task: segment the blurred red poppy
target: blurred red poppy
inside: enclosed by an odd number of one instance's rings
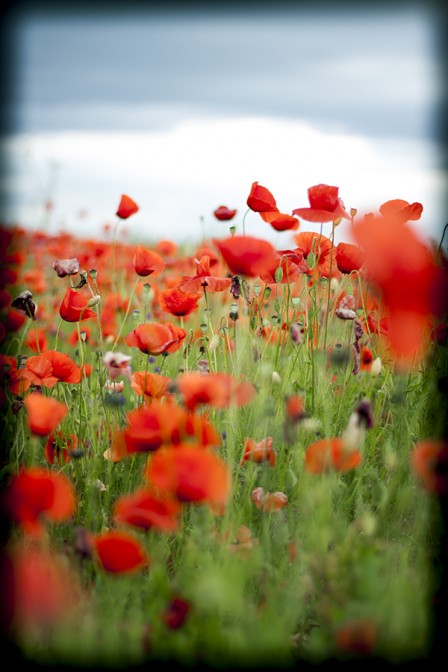
[[[256,462],[257,463],[268,462],[271,466],[275,466],[277,459],[277,454],[273,447],[273,441],[272,437],[268,436],[257,443],[253,438],[249,437],[245,440],[243,456],[241,460],[241,465],[248,461]]]
[[[145,568],[149,563],[149,558],[145,548],[140,540],[127,532],[116,530],[93,535],[91,539],[96,559],[101,567],[106,571],[113,574],[131,573]]]
[[[114,518],[118,524],[122,523],[131,525],[144,530],[155,529],[164,532],[176,532],[179,526],[179,515],[181,507],[177,500],[163,496],[157,496],[146,488],[142,488],[128,495],[123,496],[116,500],[114,507]]]
[[[359,450],[347,450],[344,442],[342,438],[332,438],[328,439],[322,439],[309,445],[306,450],[305,459],[305,467],[306,471],[316,474],[324,473],[330,471],[348,471],[358,466],[361,462],[361,454]]]
[[[116,214],[120,219],[126,219],[137,212],[139,210],[139,206],[135,202],[133,199],[126,195],[122,195]]]
[[[40,353],[46,350],[48,346],[48,340],[44,328],[40,328],[38,329],[34,329],[28,333],[26,341],[27,346],[34,352]]]
[[[159,296],[159,304],[162,310],[178,317],[185,317],[196,311],[199,307],[198,302],[204,294],[200,293],[186,293],[177,287],[173,287],[162,291]]]
[[[224,278],[211,275],[210,266],[210,258],[208,255],[204,255],[200,260],[194,259],[196,267],[196,276],[185,276],[178,286],[180,290],[189,293],[196,292],[204,287],[211,292],[220,292],[228,289],[231,283],[231,278]]]
[[[247,204],[250,209],[256,212],[278,211],[275,199],[270,191],[266,188],[258,184],[258,182],[254,182],[251,187],[250,193],[247,199]]]
[[[444,496],[448,495],[448,441],[444,440],[425,440],[416,444],[411,454],[411,465],[414,472],[420,480],[423,487],[429,492]]]
[[[67,322],[74,322],[83,321],[96,316],[96,312],[89,307],[88,303],[81,293],[71,288],[68,287],[59,309],[60,317]]]
[[[136,347],[145,354],[158,355],[165,353],[172,353],[181,347],[182,342],[186,335],[186,330],[170,323],[165,324],[154,322],[149,322],[138,326],[126,336],[125,343],[131,347]]]
[[[132,374],[132,379],[131,386],[138,396],[144,396],[149,401],[155,398],[160,398],[170,396],[169,388],[172,383],[171,378],[155,373],[143,371],[139,371]]]
[[[217,511],[226,505],[230,493],[231,481],[231,475],[227,464],[212,451],[198,444],[181,444],[175,447],[166,447],[152,454],[149,458],[145,472],[145,476],[150,486],[171,494],[180,502],[208,503]]]
[[[421,203],[415,202],[411,204],[405,200],[399,199],[393,199],[382,204],[379,209],[380,212],[383,216],[392,218],[402,223],[419,220],[423,211],[423,207]]]
[[[64,435],[61,431],[58,431],[48,437],[44,451],[45,458],[48,464],[52,465],[56,463],[60,465],[71,461],[70,452],[76,450],[78,446],[78,440],[76,435],[72,433],[68,436]]]
[[[54,399],[38,393],[34,393],[27,396],[24,401],[27,412],[27,417],[28,425],[32,433],[39,436],[46,436],[52,433],[67,414],[69,410],[67,405]]]
[[[265,512],[277,512],[287,506],[288,502],[286,494],[280,491],[274,492],[265,492],[262,487],[256,487],[251,494],[251,499],[257,508]]]
[[[165,263],[159,254],[151,250],[145,249],[140,245],[138,245],[133,258],[134,269],[138,276],[145,277],[149,276],[156,277],[165,269]]]
[[[343,203],[338,196],[339,188],[323,184],[319,184],[308,188],[308,198],[310,207],[293,209],[293,214],[307,221],[319,223],[333,222],[341,218],[350,219],[350,215],[346,211]]]
[[[267,270],[274,264],[277,257],[274,247],[268,241],[250,236],[232,236],[221,240],[213,240],[233,275],[242,275],[250,277],[256,277]]]
[[[230,209],[226,206],[222,205],[215,209],[214,214],[215,218],[221,221],[228,221],[234,218],[237,212],[237,209]]]
[[[76,504],[76,498],[74,486],[64,474],[40,467],[30,467],[22,470],[13,477],[5,489],[2,498],[2,506],[8,516],[28,534],[40,537],[44,531],[46,522],[60,523],[69,519],[74,515]]]
[[[185,405],[190,411],[194,411],[198,407],[205,404],[218,408],[226,408],[232,405],[241,406],[248,404],[254,398],[256,391],[254,387],[250,382],[237,380],[232,375],[223,373],[214,373],[204,374],[197,372],[181,373],[177,378],[176,385]]]
[[[191,604],[190,602],[178,597],[173,597],[168,606],[162,614],[162,618],[169,629],[179,629],[184,623],[191,609]]]

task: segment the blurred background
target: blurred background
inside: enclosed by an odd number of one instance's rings
[[[443,131],[445,105],[443,43],[446,22],[443,8],[432,2],[348,3],[178,3],[34,3],[8,2],[2,20],[4,84],[2,94],[1,181],[2,221],[30,228],[45,227],[48,232],[69,231],[86,237],[103,236],[104,227],[116,224],[115,214],[122,193],[136,200],[141,210],[120,226],[128,237],[154,240],[167,237],[179,242],[229,234],[229,222],[217,222],[212,213],[221,204],[238,210],[233,223],[241,234],[247,196],[254,180],[271,190],[282,213],[308,205],[307,188],[320,182],[336,186],[346,207],[365,212],[376,210],[384,201],[395,198],[424,204],[423,218],[413,225],[422,236],[439,239],[446,220],[446,170]],[[292,239],[292,232],[278,233],[251,211],[245,219],[245,231],[286,248]],[[350,240],[349,228],[342,224],[336,231],[337,239]],[[304,222],[302,230],[317,229]]]

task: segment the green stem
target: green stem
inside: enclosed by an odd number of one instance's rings
[[[125,324],[130,311],[131,303],[139,281],[139,277],[138,277],[132,289],[129,299],[125,315],[120,327],[119,331],[112,347],[112,351],[114,351],[118,344],[123,328]]]

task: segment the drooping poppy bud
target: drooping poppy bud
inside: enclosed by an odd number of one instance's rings
[[[122,195],[116,214],[120,219],[126,219],[137,212],[139,210],[139,206],[130,197],[126,195]]]

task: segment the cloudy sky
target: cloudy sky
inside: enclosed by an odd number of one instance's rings
[[[234,223],[240,233],[250,186],[255,180],[272,191],[282,212],[307,205],[307,188],[320,182],[338,186],[346,207],[369,212],[391,197],[424,203],[424,216],[417,226],[422,234],[437,238],[445,221],[444,202],[446,174],[438,136],[442,90],[437,13],[431,3],[398,3],[357,10],[355,5],[255,5],[189,5],[170,8],[149,4],[146,10],[113,4],[100,10],[60,9],[24,2],[22,11],[11,12],[7,26],[11,54],[3,115],[1,188],[4,220],[35,228],[43,223],[43,203],[50,198],[55,205],[48,225],[52,232],[63,228],[93,237],[105,223],[116,223],[115,213],[121,194],[129,194],[141,209],[127,224],[130,235],[185,240],[228,233],[228,225],[215,221],[212,210],[223,204],[238,210]],[[245,218],[246,232],[286,246],[291,238],[290,232],[276,233],[253,212]],[[338,237],[346,239],[350,232],[340,227]],[[304,222],[302,230],[314,228]]]

